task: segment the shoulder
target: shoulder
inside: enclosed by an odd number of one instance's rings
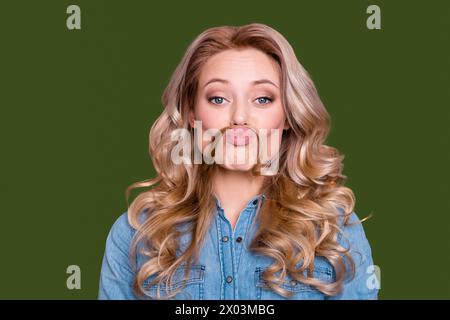
[[[129,222],[129,220],[128,211],[126,211],[117,217],[112,226],[111,230],[117,231],[116,230],[122,231],[126,231],[131,232],[134,230]]]
[[[106,250],[117,250],[128,251],[130,245],[132,240],[135,235],[137,230],[134,228],[130,222],[129,212],[125,211],[115,220],[109,231],[106,242]],[[139,215],[139,223],[143,223],[147,217],[148,209],[142,211]]]
[[[370,248],[363,225],[359,217],[355,211],[352,211],[349,215],[347,220],[345,223],[345,217],[342,210],[339,218],[339,226],[340,230],[338,234],[338,241],[343,247],[352,249],[356,247],[362,250],[369,250],[370,254]]]
[[[347,299],[377,299],[378,289],[378,281],[374,276],[374,264],[372,256],[372,251],[361,221],[354,210],[349,216],[345,224],[343,213],[339,218],[339,224],[340,230],[338,234],[338,243],[343,247],[348,250],[354,263],[355,271],[355,275],[346,277],[343,292],[335,298]]]
[[[130,225],[128,218],[128,212],[126,211],[121,214],[114,222],[112,226],[109,231],[106,242],[106,251],[114,251],[118,250],[123,252],[124,251],[128,251],[128,248],[134,235],[136,230]]]
[[[129,222],[128,212],[126,211],[116,218],[110,229],[107,237],[105,251],[102,263],[99,292],[99,299],[135,299],[134,295],[132,291],[132,285],[134,277],[134,265],[130,260],[130,245],[136,231]]]
[[[125,211],[115,220],[111,228],[109,234],[115,237],[117,237],[126,238],[133,235],[136,230],[132,227],[129,221],[129,218],[128,211]]]
[[[367,264],[372,260],[372,251],[362,223],[357,213],[353,211],[348,217],[348,219],[344,224],[344,215],[340,216],[339,220],[340,222],[339,226],[340,228],[337,239],[339,244],[343,247],[348,250],[354,261],[356,269],[357,268]]]

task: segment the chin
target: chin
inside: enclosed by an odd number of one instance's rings
[[[224,169],[234,171],[248,171],[252,170],[255,165],[256,164],[220,164],[219,166]]]

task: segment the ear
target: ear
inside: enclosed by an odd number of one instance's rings
[[[192,128],[194,128],[194,123],[195,117],[194,112],[192,109],[190,111],[189,109],[188,116],[189,119],[188,120],[191,127]]]
[[[287,119],[286,118],[283,129],[286,130],[288,130],[290,127]]]

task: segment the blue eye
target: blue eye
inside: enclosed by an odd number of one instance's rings
[[[274,100],[268,97],[259,97],[256,99],[259,103],[260,104],[267,104],[273,101]]]
[[[214,97],[208,98],[208,101],[213,103],[217,105],[221,105],[223,103],[225,99],[223,97],[215,96]]]

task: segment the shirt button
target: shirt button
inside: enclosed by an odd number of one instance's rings
[[[297,282],[296,280],[291,280],[291,285],[294,286],[298,283]]]
[[[253,203],[253,205],[256,205],[258,202],[258,200],[254,200]]]
[[[238,236],[240,237],[237,237],[236,242],[240,243],[242,241],[242,237]]]
[[[223,236],[222,241],[224,242],[228,242],[229,239],[228,236]]]
[[[226,283],[231,283],[233,279],[232,276],[227,276],[226,280],[228,282]]]

